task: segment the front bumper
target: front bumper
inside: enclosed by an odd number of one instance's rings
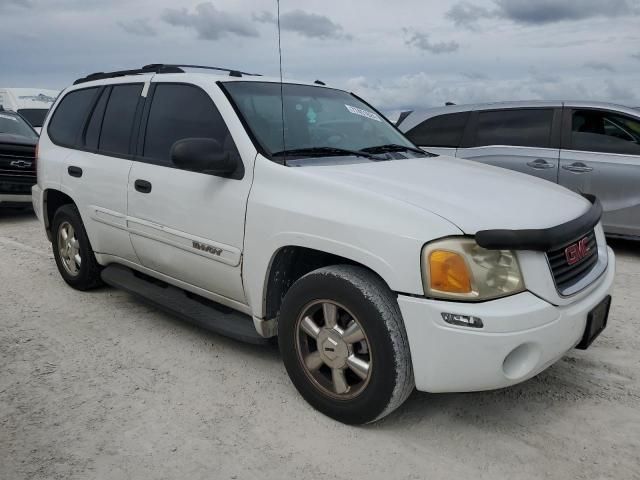
[[[588,313],[610,293],[615,273],[615,261],[613,252],[607,247],[609,258],[607,271],[596,281],[598,285],[587,295],[568,305],[555,306],[528,292],[496,300],[474,304],[426,299],[399,295],[398,299],[409,341],[417,390],[429,392],[458,392],[488,390],[509,386],[533,377],[561,358],[565,353],[577,345],[583,336]],[[445,323],[441,317],[444,312],[480,317],[485,325],[482,329],[455,326]]]
[[[8,203],[29,204],[32,202],[31,195],[24,195],[4,194],[0,194],[0,203]]]

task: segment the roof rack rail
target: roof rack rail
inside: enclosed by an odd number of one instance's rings
[[[92,81],[132,75],[137,75],[151,73],[159,74],[168,73],[184,73],[183,68],[203,69],[228,72],[230,76],[236,77],[249,76],[260,76],[259,74],[255,74],[219,67],[195,65],[159,64],[150,64],[138,69],[124,70],[109,72],[96,72],[79,79],[74,82],[75,85]]]

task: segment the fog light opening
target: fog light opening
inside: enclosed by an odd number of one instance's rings
[[[506,356],[503,365],[503,371],[505,376],[512,380],[517,380],[525,377],[531,373],[535,368],[540,360],[541,354],[540,348],[536,344],[526,343],[517,347]]]
[[[449,324],[459,326],[474,328],[483,328],[483,322],[479,317],[458,314],[442,312],[441,314],[444,321]]]

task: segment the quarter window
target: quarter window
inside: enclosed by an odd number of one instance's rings
[[[76,147],[80,146],[82,129],[97,92],[99,88],[89,88],[80,90],[72,91],[63,98],[55,111],[52,119],[48,128],[48,133],[53,142],[63,145],[72,147]]]
[[[421,146],[448,147],[457,148],[460,144],[469,114],[468,112],[462,112],[437,116],[423,122],[406,133],[407,137],[417,145]]]
[[[171,155],[171,149],[175,142],[188,138],[209,138],[217,140],[223,148],[225,152],[231,155],[239,155],[224,120],[208,95],[198,87],[181,84],[160,84],[156,85],[147,123],[144,147],[144,157],[150,159],[163,165],[172,166]]]
[[[99,142],[99,151],[118,154],[128,154],[130,149],[130,145],[135,115],[143,85],[141,84],[126,84],[113,86],[104,115]]]
[[[507,145],[545,148],[550,147],[553,113],[553,109],[508,109],[510,110],[490,111],[480,112],[478,116],[478,122],[474,146]]]
[[[640,120],[611,112],[592,110],[578,110],[573,112],[572,121],[572,148],[576,150],[633,155],[640,155]]]

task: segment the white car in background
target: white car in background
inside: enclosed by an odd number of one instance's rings
[[[0,105],[6,110],[17,112],[24,117],[39,134],[48,111],[55,101],[60,92],[58,90],[27,88],[0,88]]]

